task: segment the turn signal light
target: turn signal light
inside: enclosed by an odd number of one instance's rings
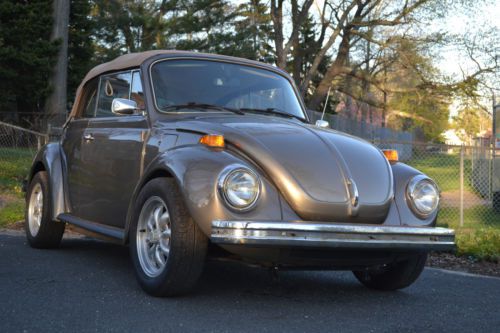
[[[208,134],[210,135],[205,135],[200,138],[199,143],[202,144],[212,147],[216,147],[223,148],[225,145],[224,136],[222,135]]]
[[[381,151],[383,152],[383,153],[389,162],[396,162],[399,160],[398,155],[398,154],[397,150],[386,149]]]

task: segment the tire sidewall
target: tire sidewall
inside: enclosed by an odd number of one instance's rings
[[[171,269],[172,263],[176,261],[178,251],[182,249],[175,245],[178,241],[175,231],[177,230],[179,224],[183,223],[182,219],[179,219],[171,193],[165,185],[165,181],[162,177],[152,180],[146,184],[139,194],[135,203],[131,226],[129,235],[129,244],[132,261],[135,267],[136,275],[142,287],[148,291],[154,292],[154,291],[164,287],[164,281],[168,280],[171,273]],[[171,243],[169,255],[167,259],[166,265],[160,274],[154,277],[148,276],[144,271],[140,262],[137,249],[137,236],[138,221],[144,204],[151,196],[157,196],[161,198],[167,206],[170,215],[171,231]]]
[[[385,268],[374,271],[355,271],[353,272],[357,279],[366,286],[370,288],[379,290],[390,291],[406,288],[415,282],[423,271],[428,254],[427,252],[422,252],[410,256],[405,260],[395,262],[389,265]]]
[[[41,237],[45,230],[49,227],[48,225],[51,221],[51,199],[47,173],[42,171],[35,174],[30,183],[27,193],[26,198],[25,221],[25,229],[28,241],[33,244],[37,242]],[[36,235],[33,235],[29,224],[29,208],[31,197],[33,193],[33,188],[38,184],[40,184],[43,196],[42,215],[40,226]]]

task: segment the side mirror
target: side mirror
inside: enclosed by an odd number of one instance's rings
[[[324,120],[317,120],[315,124],[317,127],[324,128],[329,128],[329,122]]]
[[[112,102],[111,109],[111,110],[114,114],[121,115],[132,115],[138,110],[137,103],[134,101],[128,99],[118,98],[114,98]]]

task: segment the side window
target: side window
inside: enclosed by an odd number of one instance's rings
[[[132,82],[130,99],[136,102],[139,109],[145,109],[144,96],[141,79],[139,71],[133,71],[132,78]]]
[[[83,96],[82,98],[80,110],[78,113],[80,117],[87,118],[91,118],[95,116],[95,112],[97,99],[98,79],[94,79],[87,84],[84,88]]]
[[[111,110],[112,102],[114,98],[124,98],[128,100],[131,83],[131,72],[124,72],[126,73],[121,73],[106,75],[101,76],[99,89],[97,110],[96,111],[96,117],[105,117],[114,116]]]

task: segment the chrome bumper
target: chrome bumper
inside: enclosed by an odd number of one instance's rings
[[[293,222],[221,221],[212,221],[211,239],[213,243],[231,245],[274,246],[297,246],[360,249],[398,249],[429,250],[446,250],[453,249],[455,245],[454,241],[455,235],[452,229],[428,227],[413,227],[362,225],[344,224]]]

